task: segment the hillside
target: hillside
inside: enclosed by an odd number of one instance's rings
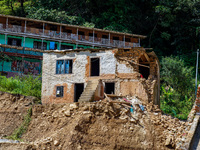
[[[0,118],[2,121],[0,125],[1,128],[0,137],[4,138],[11,135],[14,130],[19,127],[28,108],[32,107],[32,114],[31,121],[25,134],[23,134],[21,138],[23,142],[16,144],[0,144],[0,149],[16,147],[16,148],[27,149],[85,149],[130,149],[176,149],[184,145],[182,138],[186,137],[191,125],[189,122],[184,122],[166,115],[162,115],[161,111],[155,106],[151,104],[143,104],[138,101],[146,109],[143,111],[136,102],[134,106],[135,110],[131,113],[128,105],[119,102],[115,103],[106,101],[90,103],[73,103],[58,105],[36,105],[30,106],[34,99],[28,97],[12,95],[7,93],[1,93],[0,98],[0,105],[1,111]]]

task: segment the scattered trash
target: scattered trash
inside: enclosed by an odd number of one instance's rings
[[[134,113],[134,110],[132,105],[131,104],[130,112],[133,113]]]
[[[0,139],[0,143],[19,143],[19,141],[17,140],[12,140],[4,139]]]
[[[141,110],[144,111],[144,106],[140,104],[139,105]]]

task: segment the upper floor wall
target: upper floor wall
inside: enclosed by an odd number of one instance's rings
[[[144,37],[146,36],[131,34],[123,33],[93,28],[89,28],[78,26],[63,24],[58,23],[39,20],[30,19],[19,17],[0,15],[0,32],[2,33],[11,34],[15,35],[16,34],[24,36],[31,37],[50,39],[56,40],[64,42],[75,43],[99,47],[140,47],[140,39],[146,38]]]

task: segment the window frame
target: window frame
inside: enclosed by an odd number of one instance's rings
[[[15,46],[22,47],[22,39],[18,38],[10,37],[8,37],[7,42],[8,45]],[[15,43],[15,44],[14,45],[14,43]]]
[[[56,86],[56,97],[61,97],[59,98],[64,97],[64,86]],[[57,93],[59,88],[61,88],[60,91],[61,91],[59,95]]]
[[[42,42],[38,41],[34,41],[33,43],[33,47],[34,49],[38,49],[46,50],[47,48],[47,42],[43,42],[43,48],[42,46]],[[41,44],[41,47],[40,45],[41,48],[39,48],[39,44]],[[36,48],[35,47],[35,42],[36,44]],[[45,48],[44,49],[44,47],[45,47]]]
[[[73,74],[73,59],[59,59],[61,60],[56,60],[56,69],[55,72],[56,70],[55,74],[57,75],[66,74]],[[64,61],[64,68],[63,73],[58,73],[58,72],[57,69],[58,71],[57,65],[58,67],[57,63],[58,65],[58,61]],[[70,70],[69,73],[66,73],[66,61],[71,61],[71,69],[68,70]],[[70,67],[70,66],[69,65],[69,67]]]

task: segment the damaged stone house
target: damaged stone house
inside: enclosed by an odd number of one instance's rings
[[[42,89],[42,104],[53,103],[85,102],[88,101],[96,101],[100,100],[104,98],[104,93],[108,94],[126,96],[136,96],[144,102],[149,102],[151,101],[155,104],[159,105],[160,87],[159,61],[157,57],[154,52],[147,52],[143,47],[139,47],[135,48],[113,48],[91,49],[58,50],[53,50],[44,52],[43,56]]]

